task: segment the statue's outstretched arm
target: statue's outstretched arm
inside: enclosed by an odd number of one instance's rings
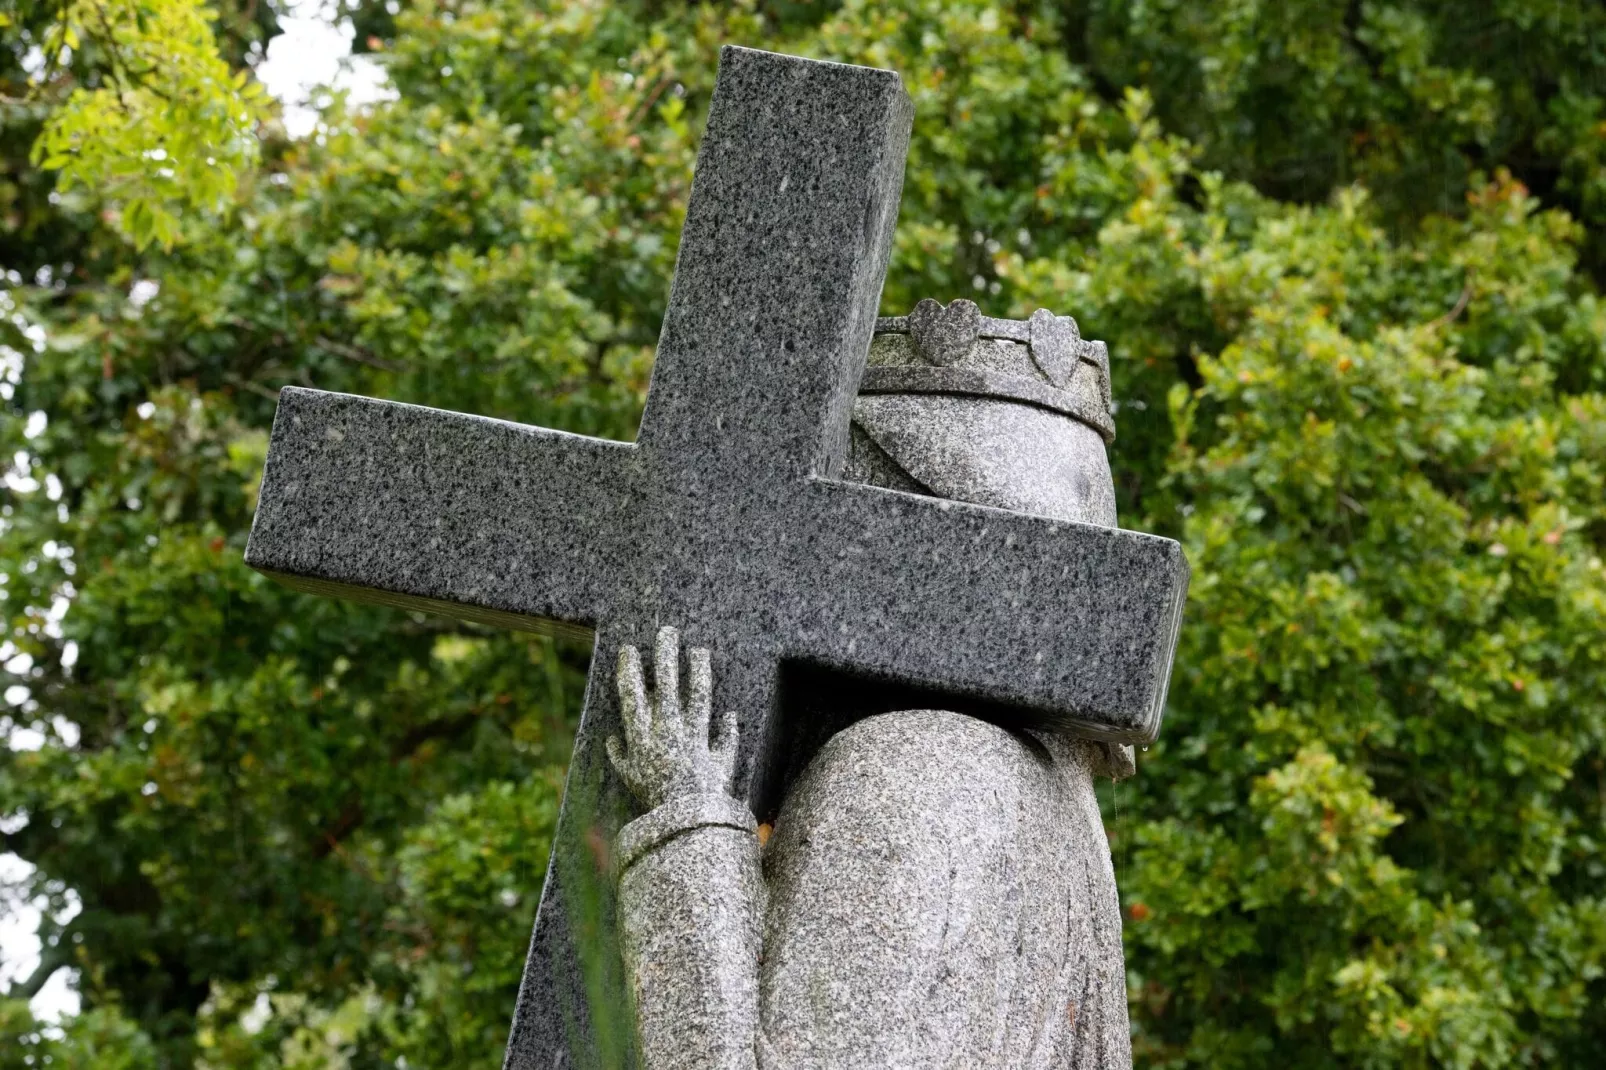
[[[616,672],[625,737],[606,741],[610,761],[647,812],[621,829],[614,851],[619,874],[618,907],[626,969],[632,983],[644,1064],[649,1069],[753,1070],[758,1019],[760,954],[764,896],[755,821],[749,808],[729,794],[736,752],[736,715],[721,715],[711,739],[712,680],[708,650],[688,651],[689,691],[681,701],[679,633],[668,627],[658,632],[654,662],[655,687],[649,695],[638,650],[628,646],[621,651]]]

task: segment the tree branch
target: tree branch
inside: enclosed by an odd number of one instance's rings
[[[315,344],[333,354],[349,360],[379,369],[395,373],[405,371],[403,367],[384,360],[362,347],[345,344],[320,335],[315,338]]]
[[[401,738],[392,749],[392,763],[396,764],[411,756],[425,743],[437,739],[453,737],[477,722],[483,715],[477,711],[471,711],[452,718],[432,721],[414,727]]]
[[[341,841],[357,829],[365,819],[360,797],[348,804],[337,817],[333,825],[324,832],[322,838],[312,848],[312,856],[316,859],[327,857],[330,853],[340,851]]]
[[[651,109],[661,95],[675,80],[675,75],[674,71],[668,71],[661,76],[647,97],[634,108],[627,119],[626,124],[633,128],[650,113]]]
[[[224,375],[224,381],[229,384],[272,401],[278,401],[278,392],[252,380],[230,374]]]
[[[1473,283],[1472,274],[1469,269],[1467,280],[1455,304],[1451,310],[1430,323],[1429,327],[1438,327],[1447,326],[1455,321],[1466,309],[1473,295]]]
[[[417,751],[426,741],[453,736],[475,723],[482,715],[476,711],[471,711],[448,719],[432,721],[415,727],[404,735],[391,749],[391,762],[396,765]],[[322,859],[333,853],[345,857],[341,843],[363,825],[366,817],[361,798],[357,797],[349,802],[312,847],[311,854],[314,859]]]

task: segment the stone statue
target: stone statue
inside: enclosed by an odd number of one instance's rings
[[[914,108],[897,73],[728,46],[722,51],[639,433],[627,443],[372,398],[288,386],[281,392],[245,562],[293,588],[510,627],[591,636],[594,658],[507,1049],[506,1070],[635,1065],[635,1035],[653,1066],[1123,1065],[1125,1056],[1116,905],[1090,780],[1158,736],[1189,572],[1176,541],[1117,528],[1104,444],[1112,435],[1106,354],[1065,319],[1042,310],[1023,322],[985,319],[971,302],[923,302],[907,316],[877,323]],[[695,650],[682,703],[678,643],[663,635],[652,697],[638,684],[640,653],[666,623]],[[755,812],[778,823],[764,860],[752,833]]]
[[[1110,855],[1094,792],[1095,777],[1131,774],[1132,749],[935,709],[894,710],[866,717],[831,735],[788,787],[772,836],[761,846],[753,813],[732,795],[737,712],[714,714],[717,689],[706,648],[687,651],[688,687],[681,691],[679,634],[667,626],[658,632],[650,692],[637,648],[622,646],[615,670],[624,736],[607,740],[608,758],[646,812],[619,831],[614,854],[623,949],[647,1068],[1125,1068],[1131,1063],[1119,909]],[[969,301],[925,301],[907,317],[880,320],[853,415],[846,479],[1112,528],[1117,519],[1105,444],[1114,437],[1106,348],[1080,338],[1074,321],[1039,310],[1027,323],[987,319]]]

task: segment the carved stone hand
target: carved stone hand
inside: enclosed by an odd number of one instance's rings
[[[690,688],[683,705],[679,677],[679,632],[666,626],[657,633],[654,663],[655,686],[650,696],[645,684],[639,650],[627,645],[620,650],[616,673],[625,741],[611,735],[605,745],[612,764],[639,802],[649,811],[681,797],[711,794],[726,795],[731,787],[737,749],[737,720],[733,710],[721,714],[711,740],[712,678],[709,650],[702,648],[689,649]]]

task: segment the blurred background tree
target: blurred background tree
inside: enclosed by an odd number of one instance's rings
[[[393,0],[344,8],[399,95],[364,110],[332,98],[311,136],[289,138],[249,76],[282,15],[269,0],[0,1],[0,465],[0,656],[10,748],[0,749],[3,846],[35,866],[21,893],[48,902],[41,968],[0,1000],[0,1067],[492,1067],[499,1066],[583,681],[585,648],[284,592],[241,565],[276,389],[298,382],[628,439],[639,415],[719,44],[729,41],[899,69],[918,107],[886,312],[925,296],[972,296],[1000,316],[1051,306],[1111,343],[1121,435],[1113,451],[1125,525],[1183,538],[1196,572],[1164,737],[1106,802],[1124,905],[1137,1062],[1155,1068],[1593,1066],[1606,1043],[1606,449],[1606,11],[1591,0],[1187,3],[751,0],[729,4]],[[47,1031],[25,1002],[58,969],[75,969],[84,1011]]]

